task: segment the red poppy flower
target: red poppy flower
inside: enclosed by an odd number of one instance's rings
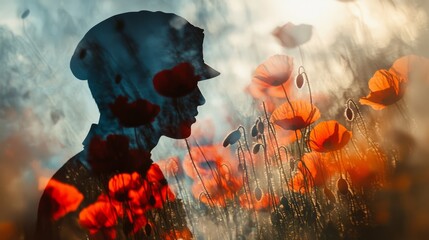
[[[362,97],[359,102],[362,104],[371,106],[374,110],[381,110],[387,106],[395,103],[403,97],[405,90],[405,80],[395,73],[390,71],[384,70],[378,70],[374,75],[369,81],[369,88],[371,92],[367,97]]]
[[[302,162],[298,162],[298,172],[294,176],[290,182],[290,186],[294,191],[303,193],[306,189],[305,185],[307,185],[307,190],[315,186],[325,186],[325,184],[335,172],[335,166],[329,162],[329,155],[323,154],[316,152],[311,152],[303,155]]]
[[[273,31],[273,35],[280,41],[281,45],[287,48],[294,48],[305,43],[310,40],[310,39],[312,35],[312,26],[310,25],[305,24],[295,25],[292,23],[288,22],[288,23],[282,26],[278,27]]]
[[[146,172],[149,168],[152,162],[150,152],[140,149],[129,149],[129,141],[128,137],[121,135],[108,135],[105,141],[98,136],[92,137],[88,150],[88,160],[93,172],[97,174],[104,173],[109,173],[117,171],[131,173],[135,171],[142,172]]]
[[[162,208],[166,201],[172,201],[176,198],[174,194],[169,187],[168,183],[163,174],[161,170],[157,164],[152,164],[150,168],[147,172],[146,177],[144,178],[140,188],[138,190],[129,192],[130,199],[130,205],[136,212],[140,212],[148,210],[154,208]]]
[[[182,228],[184,229],[177,230],[173,230],[164,234],[163,233],[162,239],[167,240],[192,240],[193,238],[193,236],[191,232],[188,228]]]
[[[145,211],[140,208],[135,208],[131,205],[132,201],[132,192],[136,190],[128,185],[130,189],[128,193],[128,201],[122,200],[117,200],[117,198],[110,198],[109,195],[103,194],[100,195],[97,200],[97,204],[102,202],[111,206],[113,209],[117,217],[123,219],[123,230],[126,235],[135,234],[144,227],[147,223],[147,219],[145,215]],[[112,178],[113,182],[120,181],[118,177],[123,177],[125,176],[115,175],[117,176]],[[131,176],[131,181],[135,178],[140,178],[140,175],[136,174],[132,174],[135,176]],[[115,189],[115,186],[109,187]]]
[[[308,126],[320,118],[320,113],[319,109],[310,103],[305,101],[291,101],[290,104],[288,102],[284,103],[274,110],[271,117],[271,121],[286,130],[298,130],[304,128]]]
[[[293,71],[293,58],[285,55],[274,55],[258,66],[253,75],[253,77],[268,84],[272,86],[280,86],[293,77],[292,73]]]
[[[108,181],[109,194],[118,201],[124,201],[129,200],[129,192],[132,190],[136,190],[141,186],[141,182],[142,180],[140,175],[136,172],[135,172],[131,174],[125,173],[117,174],[110,178],[109,183]]]
[[[116,225],[118,224],[117,217],[118,216],[115,207],[111,203],[103,201],[98,201],[90,205],[81,211],[79,215],[79,224],[83,227],[89,230],[90,234],[95,235],[100,235],[106,239],[116,239],[117,232],[116,231]]]
[[[128,98],[124,96],[118,96],[115,101],[115,102],[109,105],[113,115],[118,119],[120,124],[125,127],[137,127],[153,122],[155,118],[160,112],[160,107],[157,105],[152,103],[147,100],[143,99],[138,99],[134,102],[128,103]]]
[[[338,150],[344,147],[349,141],[352,135],[352,133],[345,128],[345,127],[334,120],[330,120],[332,121],[327,121],[321,122],[314,127],[310,133],[309,145],[312,150],[319,152],[328,152]]]
[[[154,76],[153,81],[154,86],[156,91],[163,96],[167,97],[176,98],[182,97],[192,92],[197,86],[198,80],[199,82],[201,76],[195,75],[194,68],[189,62],[185,62],[177,65],[171,69],[164,70],[159,72]]]
[[[45,189],[44,196],[46,196],[47,201],[43,201],[43,205],[41,202],[41,208],[49,213],[53,220],[57,220],[69,213],[75,211],[78,207],[82,201],[84,197],[74,186],[57,181],[58,180],[51,179],[48,183]]]
[[[251,194],[251,199],[249,199],[249,195],[244,194],[240,195],[239,200],[240,205],[242,208],[249,209],[253,209],[257,211],[261,211],[270,210],[271,206],[275,206],[279,204],[279,198],[277,195],[271,196],[267,193],[264,193],[261,198],[260,200],[257,200],[254,195],[255,194]]]

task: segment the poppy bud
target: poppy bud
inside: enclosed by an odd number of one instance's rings
[[[27,18],[30,13],[30,11],[31,10],[27,9],[21,14],[21,19],[23,19]]]
[[[260,148],[262,144],[260,143],[255,144],[253,147],[253,151],[252,149],[253,153],[253,154],[257,154],[260,150]]]
[[[252,127],[251,131],[251,135],[252,137],[256,137],[258,134],[257,124],[259,121],[258,119],[256,122]]]
[[[262,121],[259,121],[257,124],[257,129],[260,134],[263,134],[264,132],[264,125]]]
[[[273,211],[271,214],[271,221],[273,225],[280,225],[282,221],[282,217],[281,213],[277,212],[278,211]]]
[[[290,206],[289,207],[289,202],[287,198],[284,196],[280,199],[280,203],[283,207],[286,212],[291,212],[292,210]]]
[[[255,198],[258,202],[259,201],[262,199],[262,191],[260,187],[259,186],[255,188]]]
[[[344,195],[345,195],[349,192],[348,185],[347,181],[345,179],[341,178],[340,178],[337,183],[337,187],[339,192]]]
[[[298,75],[295,82],[298,89],[301,89],[304,84],[304,77],[302,73]]]
[[[328,200],[333,203],[336,203],[336,199],[334,195],[331,190],[325,187],[324,189],[324,193]]]
[[[236,143],[241,137],[241,133],[238,128],[237,130],[233,131],[227,135],[223,142],[223,146],[226,147],[229,145],[232,145]]]
[[[346,118],[346,120],[351,121],[353,121],[354,117],[354,113],[352,109],[349,107],[348,106],[345,110],[344,114]]]

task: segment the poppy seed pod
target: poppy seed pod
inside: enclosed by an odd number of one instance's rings
[[[324,189],[324,193],[328,200],[333,203],[336,203],[336,199],[334,195],[331,190],[326,187]]]
[[[225,138],[223,142],[223,146],[226,147],[229,145],[232,145],[236,143],[241,137],[241,133],[239,129],[237,129],[228,134],[226,138]]]
[[[354,119],[354,114],[353,110],[349,107],[348,106],[345,110],[344,115],[347,121],[353,121]]]
[[[259,201],[262,199],[262,190],[259,186],[255,188],[255,198],[258,202]]]
[[[298,75],[295,82],[298,89],[301,89],[304,84],[304,77],[302,73]]]
[[[264,132],[264,123],[262,121],[258,121],[257,125],[257,129],[260,134],[263,134]]]
[[[348,184],[346,180],[342,178],[340,178],[337,183],[337,187],[339,192],[344,195],[346,195],[349,191]]]
[[[259,121],[259,118],[253,126],[252,125],[251,131],[251,135],[252,137],[256,137],[258,134],[258,130],[257,126]]]
[[[284,196],[282,196],[280,200],[280,203],[283,207],[284,211],[286,211],[288,213],[292,213],[293,210],[292,209],[289,204],[289,203],[288,199]]]
[[[258,143],[254,145],[252,150],[253,154],[257,154],[260,150],[260,148],[262,144],[260,143]]]

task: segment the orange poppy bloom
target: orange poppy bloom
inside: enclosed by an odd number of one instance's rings
[[[380,160],[385,162],[385,159],[377,159],[378,155],[372,150],[365,152],[365,155],[361,158],[356,154],[351,154],[345,157],[343,163],[344,161],[343,167],[344,166],[346,172],[349,174],[351,182],[355,187],[369,187],[374,180],[375,180],[376,176],[383,173],[383,170],[380,164]]]
[[[255,78],[253,78],[251,82],[246,88],[246,92],[247,92],[253,97],[256,99],[265,100],[269,99],[268,97],[278,98],[282,99],[286,97],[285,96],[284,91],[282,86],[273,86],[259,79]],[[293,88],[294,84],[293,81],[286,81],[283,85],[289,97],[293,94]]]
[[[162,171],[166,174],[167,178],[170,178],[175,176],[173,175],[179,176],[183,174],[183,170],[181,167],[179,157],[175,156],[173,157],[169,157],[169,158],[156,161]]]
[[[264,193],[259,201],[256,199],[254,194],[250,194],[252,199],[249,199],[249,195],[244,194],[240,195],[239,200],[240,206],[246,209],[253,209],[257,211],[261,211],[270,210],[270,206],[279,204],[279,198],[276,194],[273,198],[268,193]]]
[[[298,130],[304,128],[308,126],[320,118],[320,113],[319,109],[310,103],[309,102],[300,100],[301,101],[293,101],[284,103],[274,110],[271,117],[271,121],[275,124],[286,130]]]
[[[311,188],[315,186],[325,186],[325,184],[334,173],[335,169],[335,166],[329,163],[329,155],[324,154],[316,152],[311,152],[303,155],[302,160],[303,161],[298,163],[298,172],[294,176],[290,182],[290,186],[294,191],[303,193],[306,190],[305,185],[307,182],[307,187]],[[302,162],[305,164],[305,168],[304,166]]]
[[[330,120],[332,121],[327,121],[321,122],[314,127],[310,133],[309,144],[310,148],[315,151],[320,152],[328,152],[338,150],[344,147],[348,143],[352,136],[351,131],[348,131],[345,127],[334,120]]]
[[[183,228],[185,229],[177,230],[173,230],[169,232],[164,234],[163,237],[164,240],[192,240],[193,238],[193,236],[191,232],[188,228]]]
[[[404,78],[397,74],[390,71],[384,70],[378,70],[374,75],[369,81],[368,85],[371,92],[367,97],[362,97],[359,102],[364,105],[368,105],[377,110],[381,110],[387,106],[395,103],[403,97],[405,90],[405,86],[406,82]]]
[[[203,178],[203,183],[199,180],[195,181],[192,187],[192,193],[195,198],[208,205],[214,204],[218,206],[225,207],[226,201],[230,200],[234,198],[234,194],[241,189],[243,183],[241,178],[225,176],[224,175],[219,177],[207,176]],[[208,192],[209,196],[206,196]]]
[[[396,59],[389,71],[396,74],[401,78],[403,82],[407,83],[410,77],[412,78],[416,77],[418,78],[422,78],[428,80],[429,74],[427,67],[429,63],[428,59],[415,55],[409,55]]]
[[[267,59],[267,60],[257,67],[252,77],[261,81],[271,86],[279,86],[283,84],[289,80],[293,78],[292,71],[293,73],[293,58],[285,55],[274,55]]]
[[[53,220],[57,220],[64,216],[68,213],[76,210],[82,201],[84,197],[74,186],[67,184],[61,182],[53,179],[51,179],[48,183],[45,189],[45,193],[48,197],[50,199],[49,204],[50,207],[45,208],[50,210],[48,210]]]

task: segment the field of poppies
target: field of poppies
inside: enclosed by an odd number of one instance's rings
[[[370,111],[368,117],[359,109],[364,105],[369,105],[375,111],[382,111],[386,108],[397,108],[396,117],[405,122],[409,121],[402,99],[409,81],[419,81],[427,77],[424,67],[428,65],[426,59],[415,56],[405,56],[396,60],[388,70],[380,69],[368,80],[369,96],[356,96],[360,100],[344,99],[344,116],[340,119],[326,119],[311,95],[311,81],[303,66],[298,67],[298,76],[293,75],[293,59],[285,55],[274,55],[257,67],[248,90],[260,108],[260,116],[255,117],[254,125],[247,127],[240,126],[225,137],[223,147],[231,148],[236,153],[235,157],[220,145],[191,147],[183,165],[186,176],[193,179],[192,192],[179,191],[179,195],[192,200],[193,204],[189,204],[189,221],[195,225],[195,235],[207,236],[207,221],[213,223],[213,239],[220,235],[226,239],[371,239],[388,236],[396,238],[393,234],[404,232],[393,229],[399,209],[392,209],[403,193],[409,189],[412,183],[402,166],[410,139],[400,135],[399,145],[386,147],[380,133],[384,119],[374,119]],[[307,99],[295,99],[294,91],[308,91]],[[209,219],[202,221],[201,217]]]
[[[245,92],[253,99],[256,114],[226,134],[223,142],[214,142],[210,134],[194,133],[193,138],[185,140],[186,155],[168,158],[147,166],[140,166],[141,159],[150,159],[147,152],[127,149],[128,142],[116,135],[93,141],[89,147],[97,150],[93,159],[100,159],[101,166],[117,169],[114,164],[129,159],[129,169],[146,168],[145,175],[127,169],[106,179],[107,185],[96,201],[80,211],[77,220],[81,228],[87,230],[94,239],[334,239],[422,238],[426,229],[425,207],[419,215],[413,205],[426,198],[420,195],[421,185],[428,181],[425,167],[418,173],[411,163],[414,141],[406,131],[415,131],[419,127],[403,99],[410,84],[415,88],[427,84],[429,60],[412,54],[396,59],[388,69],[379,69],[368,77],[368,95],[343,99],[341,114],[324,113],[318,106],[324,98],[312,89],[312,76],[306,73],[305,64],[297,66],[293,57],[282,54],[274,54],[256,67]],[[50,181],[46,189],[62,205],[51,215],[55,221],[77,209],[84,196],[74,188],[60,182]],[[311,38],[311,26],[287,24],[276,29],[273,34],[284,48],[298,48]],[[109,164],[102,157],[106,155],[119,157]],[[394,124],[403,125],[404,131],[392,131]]]

